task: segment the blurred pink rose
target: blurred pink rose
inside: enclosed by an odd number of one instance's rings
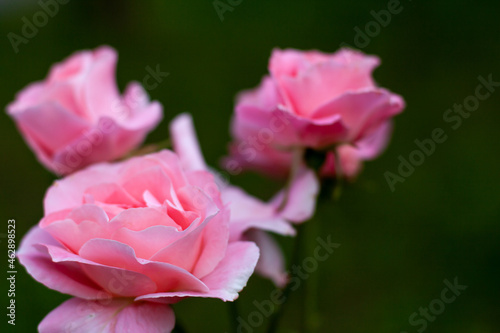
[[[115,80],[115,71],[117,59],[117,52],[109,47],[104,46],[92,51],[84,51],[76,53],[61,63],[54,65],[44,81],[30,84],[16,96],[16,100],[7,107],[8,114],[13,118],[26,141],[35,153],[39,161],[49,169],[58,174],[68,174],[93,163],[113,160],[121,157],[140,145],[146,136],[162,119],[162,106],[157,102],[149,102],[147,94],[136,81],[129,84],[123,96],[120,96]]]
[[[362,141],[379,135],[382,127],[387,129],[391,118],[402,111],[405,103],[400,96],[382,88],[376,86],[372,78],[372,70],[381,63],[376,56],[368,56],[353,50],[343,49],[333,54],[327,54],[316,51],[274,50],[269,63],[269,75],[264,77],[259,87],[253,90],[244,92],[239,95],[232,124],[232,132],[234,140],[230,147],[230,157],[224,161],[225,166],[230,172],[250,168],[266,171],[272,174],[282,173],[283,166],[289,165],[287,153],[296,148],[309,148],[321,151],[331,151],[335,146],[350,144],[355,150]],[[378,142],[381,146],[369,148],[380,152],[387,142],[387,138]],[[362,152],[358,159],[366,159]]]
[[[95,165],[55,182],[46,195],[44,204],[45,216],[23,239],[18,254],[19,260],[34,278],[48,287],[78,297],[62,304],[44,319],[39,327],[40,332],[122,332],[115,327],[127,327],[130,332],[170,332],[175,322],[168,303],[174,303],[185,297],[208,297],[231,301],[238,297],[238,293],[246,284],[258,261],[259,251],[255,243],[233,239],[230,233],[230,211],[221,199],[212,174],[203,170],[184,170],[178,158],[172,151],[165,151],[131,159],[120,163]]]
[[[337,171],[333,149],[337,152],[341,165],[341,175],[349,180],[354,180],[362,169],[364,161],[373,160],[381,154],[388,144],[392,130],[391,122],[386,122],[380,126],[374,133],[356,142],[356,145],[348,144],[341,144],[326,153],[325,160],[319,171],[320,176],[328,178],[337,176]],[[292,153],[289,151],[283,151],[274,149],[267,145],[262,151],[256,152],[254,160],[249,161],[243,156],[239,154],[233,154],[233,156],[225,159],[223,163],[229,170],[232,166],[236,166],[242,170],[247,169],[252,170],[275,177],[283,178],[288,175],[292,161]],[[230,149],[236,149],[233,145]]]
[[[386,147],[390,138],[392,131],[392,126],[391,122],[387,122],[381,125],[374,133],[356,142],[356,145],[344,144],[339,145],[336,149],[341,166],[342,176],[350,180],[354,180],[363,167],[363,161],[372,160],[379,156]],[[327,152],[326,159],[320,171],[320,175],[324,177],[337,177],[337,169],[335,165],[335,157],[333,152]]]

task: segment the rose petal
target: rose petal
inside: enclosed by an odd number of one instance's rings
[[[372,135],[366,137],[356,143],[355,146],[357,148],[360,157],[366,160],[369,160],[373,159],[382,153],[383,149],[384,151],[387,146],[392,132],[392,122],[388,121],[380,126],[374,131]]]
[[[175,242],[169,245],[152,256],[150,260],[169,263],[176,266],[191,272],[200,279],[212,271],[219,263],[225,255],[229,237],[229,215],[227,210],[222,210],[213,215],[208,217],[198,226],[193,225],[183,231],[184,237],[180,238]]]
[[[20,245],[17,255],[21,263],[32,277],[49,288],[56,290],[60,292],[87,299],[94,299],[105,298],[110,296],[91,280],[85,274],[78,263],[73,262],[57,263],[53,262],[46,249],[34,245],[39,244],[44,244],[52,246],[60,246],[54,238],[48,233],[35,225],[25,236]]]
[[[73,113],[64,109],[61,105],[51,102],[29,107],[21,112],[11,113],[23,132],[25,131],[37,145],[37,147],[31,147],[37,152],[45,151],[51,157],[51,152],[65,146],[65,142],[71,141],[77,138],[90,126],[88,122],[82,119]]]
[[[46,248],[53,262],[58,263],[79,263],[86,276],[90,277],[95,283],[105,290],[116,296],[130,297],[156,291],[156,285],[152,280],[145,275],[120,268],[105,266],[72,253],[58,246],[39,244],[40,249]],[[84,245],[80,251],[86,246]]]
[[[113,218],[110,222],[114,230],[116,230],[121,227],[136,231],[140,231],[153,226],[165,226],[172,227],[176,229],[179,229],[178,225],[169,216],[155,208],[143,207],[131,208],[123,211]]]
[[[268,145],[281,149],[287,148],[293,146],[304,146],[318,148],[324,148],[340,140],[344,140],[348,132],[344,124],[340,115],[333,114],[328,117],[318,118],[306,118],[294,115],[289,110],[280,108],[279,106],[270,112],[248,105],[238,105],[236,108],[236,116],[232,126],[232,131],[233,135],[248,146],[242,148],[251,150],[262,151]]]
[[[86,243],[79,252],[82,258],[81,262],[87,264],[91,262],[95,264],[85,266],[91,277],[106,284],[103,285],[112,292],[124,296],[137,296],[145,293],[183,290],[202,291],[206,291],[207,287],[198,279],[188,272],[176,266],[171,265],[167,263],[138,259],[133,249],[127,245],[115,241],[102,239],[93,239]],[[153,291],[145,291],[150,289],[150,281],[156,284]],[[149,285],[144,287],[144,292],[134,291],[141,290],[141,282]],[[147,277],[152,280],[145,279]]]
[[[116,65],[118,56],[116,51],[109,47],[103,46],[93,51],[93,65],[90,69],[85,79],[82,83],[81,94],[83,101],[83,105],[86,107],[88,116],[95,121],[104,115],[108,115],[112,111],[113,101],[119,100],[119,92],[116,85],[115,78]]]
[[[164,298],[168,298],[163,302],[171,302],[170,298],[196,297],[219,298],[225,301],[234,301],[238,296],[238,292],[244,288],[249,278],[253,273],[259,257],[259,249],[253,242],[235,242],[228,245],[227,254],[214,270],[214,271],[202,279],[209,289],[207,292],[192,292],[186,291],[166,293],[158,293],[140,296],[135,299],[140,300],[160,301]]]
[[[76,298],[72,298],[63,303],[44,318],[38,327],[39,333],[63,333],[67,332],[78,333],[85,333],[98,332],[102,333],[131,332],[166,333],[171,332],[175,324],[175,317],[173,311],[168,305],[149,302],[132,302],[126,299],[117,299],[101,301],[87,301]]]
[[[179,155],[182,165],[185,170],[208,170],[200,149],[196,135],[191,115],[185,113],[177,116],[170,124],[170,131],[175,152]]]
[[[310,52],[303,52],[292,50],[274,50],[270,60],[270,72],[274,79],[278,82],[278,86],[290,102],[296,114],[306,116],[312,113],[320,106],[335,97],[347,91],[355,91],[365,88],[373,88],[374,84],[371,74],[373,70],[380,62],[378,58],[371,56],[365,56],[350,50],[342,50],[334,57],[323,56],[320,60],[316,51],[311,58]],[[351,59],[357,54],[359,59]],[[286,70],[278,70],[284,66]],[[285,67],[292,66],[291,70]],[[290,57],[294,58],[286,61]]]
[[[74,173],[60,180],[55,181],[53,185],[48,190],[45,197],[44,202],[45,215],[47,215],[61,210],[73,208],[82,204],[84,199],[84,194],[87,189],[95,185],[99,184],[112,182],[117,179],[117,176],[120,165],[118,164],[113,165],[99,164],[88,168],[84,171]]]
[[[342,121],[349,129],[349,136],[348,140],[355,141],[366,135],[370,134],[384,122],[393,116],[401,112],[404,107],[404,102],[402,98],[383,89],[373,89],[360,92],[347,92],[319,108],[313,115],[314,119],[318,119],[333,114],[337,114],[341,116]]]
[[[134,248],[136,254],[139,258],[150,259],[154,254],[183,236],[183,234],[179,232],[178,228],[169,226],[159,225],[155,225],[142,230],[136,231],[125,228],[121,228],[116,231],[111,238],[112,239]]]
[[[285,286],[288,280],[288,275],[285,270],[285,260],[282,251],[274,239],[264,231],[254,229],[247,232],[245,236],[247,240],[255,242],[259,248],[261,254],[255,270],[261,275],[272,280],[277,287],[281,288]]]
[[[84,195],[88,195],[92,196],[93,200],[97,201],[101,203],[112,204],[123,206],[129,206],[131,207],[138,206],[142,203],[134,198],[121,187],[114,183],[102,183],[94,186],[90,186],[85,190]]]
[[[309,169],[302,169],[297,175],[288,191],[287,201],[285,207],[280,210],[280,217],[284,218],[292,222],[299,223],[308,220],[314,213],[316,203],[316,199],[319,192],[319,182],[313,171]],[[284,199],[284,190],[276,195],[271,201],[274,206],[277,210],[281,206]]]
[[[242,190],[233,186],[227,186],[222,192],[222,200],[231,208],[230,241],[240,240],[244,232],[251,228],[255,228],[275,232],[284,235],[294,235],[295,231],[291,225],[285,220],[280,217],[275,206],[270,204],[267,204],[247,194]]]

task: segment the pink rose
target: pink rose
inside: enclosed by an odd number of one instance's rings
[[[103,161],[110,161],[121,157],[140,145],[146,136],[162,119],[162,106],[157,102],[149,102],[147,94],[141,86],[135,82],[129,84],[123,96],[120,96],[115,80],[115,73],[117,54],[112,48],[104,46],[92,51],[84,51],[76,53],[61,63],[54,65],[45,81],[30,84],[16,96],[16,100],[7,107],[8,114],[13,118],[28,144],[35,153],[39,161],[49,169],[58,174],[68,174],[91,164]]]
[[[265,76],[258,88],[241,93],[238,98],[232,125],[234,141],[230,148],[231,158],[225,160],[225,167],[232,171],[241,168],[267,169],[274,174],[282,172],[279,166],[287,163],[286,152],[296,148],[310,148],[321,151],[328,151],[339,145],[349,144],[356,148],[360,142],[378,135],[382,127],[386,127],[391,118],[402,111],[405,103],[401,97],[385,89],[377,87],[372,78],[372,70],[381,63],[376,56],[368,56],[356,51],[343,49],[333,54],[327,54],[316,51],[303,52],[295,50],[274,50],[269,65],[270,76]],[[373,147],[380,152],[382,147]]]
[[[238,297],[238,292],[245,286],[257,263],[260,252],[254,243],[232,238],[230,234],[230,211],[221,199],[212,174],[202,170],[184,170],[178,158],[172,151],[166,151],[130,159],[124,162],[112,164],[97,164],[57,181],[49,188],[44,201],[45,217],[25,237],[21,244],[18,255],[20,261],[34,278],[48,287],[78,297],[62,304],[44,319],[39,326],[40,332],[122,332],[126,326],[130,332],[170,332],[174,324],[174,317],[168,305],[186,297],[208,297],[231,301]]]
[[[337,176],[337,171],[333,149],[337,152],[341,165],[341,175],[349,180],[354,180],[361,171],[363,167],[363,162],[375,159],[387,146],[392,130],[391,122],[380,125],[374,133],[356,142],[356,145],[348,144],[341,144],[326,153],[325,160],[319,171],[319,176],[330,178]],[[233,145],[229,147],[233,155],[223,160],[225,167],[230,170],[235,167],[241,170],[245,169],[257,171],[274,177],[283,178],[287,176],[292,162],[292,153],[289,151],[283,151],[274,149],[270,146],[265,146],[262,151],[256,151],[254,159],[250,160],[246,159],[245,156],[237,153],[237,147]]]
[[[350,180],[355,179],[363,167],[363,161],[373,160],[386,148],[392,131],[392,126],[391,121],[381,125],[374,133],[358,141],[355,146],[348,144],[342,144],[335,148],[340,161],[342,176]],[[326,159],[320,171],[320,175],[324,177],[337,177],[337,169],[335,165],[335,157],[333,152],[327,152]]]
[[[311,218],[315,209],[316,200],[319,190],[319,184],[313,172],[306,169],[301,170],[293,181],[288,194],[286,204],[281,208],[284,197],[284,191],[281,191],[272,198],[270,202],[266,203],[248,194],[240,188],[231,185],[221,179],[216,172],[210,169],[205,162],[197,140],[191,116],[187,114],[181,114],[171,122],[170,129],[175,151],[178,155],[185,170],[211,171],[216,177],[216,184],[206,184],[206,191],[210,188],[220,189],[222,202],[230,208],[230,237],[231,241],[250,240],[255,242],[261,250],[261,254],[256,270],[265,277],[272,279],[277,286],[285,286],[288,277],[285,271],[284,259],[280,249],[272,237],[265,232],[269,231],[282,235],[295,235],[295,231],[291,224],[301,223]]]

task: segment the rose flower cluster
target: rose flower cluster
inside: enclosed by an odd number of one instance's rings
[[[49,288],[73,296],[47,315],[37,328],[42,333],[77,332],[171,332],[176,324],[172,307],[185,298],[196,297],[235,301],[254,272],[270,280],[279,288],[285,288],[289,280],[282,251],[270,233],[288,236],[296,235],[296,225],[309,220],[313,216],[320,187],[324,179],[342,177],[352,181],[360,171],[363,161],[377,157],[387,145],[391,132],[391,119],[405,107],[400,96],[376,85],[371,72],[381,63],[377,57],[346,49],[330,54],[317,51],[273,50],[268,73],[257,88],[242,92],[238,96],[231,128],[233,139],[222,165],[231,174],[252,170],[288,179],[287,185],[266,202],[229,183],[205,162],[196,135],[192,118],[189,114],[179,114],[170,124],[171,150],[165,149],[141,155],[139,149],[147,134],[155,128],[163,117],[162,104],[151,101],[139,83],[131,82],[121,95],[115,80],[117,52],[104,45],[96,50],[78,52],[52,67],[46,79],[29,85],[19,93],[7,109],[27,144],[32,149],[40,163],[59,177],[47,191],[44,200],[44,216],[24,237],[17,254],[19,261],[33,278]],[[321,164],[314,168],[306,160],[311,151],[321,156]]]

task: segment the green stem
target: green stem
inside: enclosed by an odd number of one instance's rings
[[[319,272],[320,266],[318,262],[317,269],[309,274],[309,277],[304,281],[303,296],[303,302],[301,302],[302,308],[300,312],[302,317],[301,322],[302,332],[314,333],[318,331],[320,324],[320,313],[318,309],[319,283]],[[310,256],[314,251],[317,246],[316,240],[320,232],[319,218],[316,220],[312,220],[307,222],[306,230],[302,231],[305,235],[306,241],[304,248],[304,255]]]
[[[342,192],[344,176],[341,164],[340,154],[339,154],[337,149],[333,150],[335,160],[334,165],[335,166],[336,180],[332,195],[334,201],[338,201],[340,197]]]
[[[273,314],[270,319],[269,325],[266,333],[274,333],[277,331],[280,320],[284,312],[285,306],[287,302],[292,291],[292,284],[289,282],[283,290],[282,294],[283,302]],[[298,265],[301,258],[301,252],[303,244],[304,238],[303,228],[304,224],[298,226],[298,228],[291,260],[290,268],[289,272],[291,272],[291,268]]]
[[[300,166],[303,160],[305,150],[299,147],[294,149],[292,157],[292,163],[288,179],[285,187],[283,199],[278,209],[279,212],[285,208],[288,201],[290,189],[291,189],[293,182],[299,172]]]
[[[236,300],[232,302],[228,302],[229,319],[230,323],[231,332],[237,332],[238,326],[239,325],[238,321],[239,313],[237,304]]]
[[[299,322],[299,331],[304,332],[313,333],[318,332],[321,322],[320,313],[318,309],[319,283],[319,264],[318,269],[310,274],[304,281],[301,281],[304,285],[302,289],[302,298]],[[316,246],[316,239],[320,232],[319,218],[317,221],[307,221],[299,226],[291,260],[290,273],[293,267],[301,266],[300,261],[302,258],[313,253]],[[292,165],[283,200],[279,209],[284,209],[288,200],[289,192],[292,183],[297,174],[304,155],[304,149],[296,149],[294,152]],[[286,304],[292,291],[292,284],[288,283],[283,291],[283,296],[284,302],[271,316],[268,328],[267,333],[276,333],[280,320],[283,315]],[[340,157],[336,149],[334,149],[336,178],[335,185],[333,192],[333,200],[338,200],[341,194],[343,179],[343,172],[340,161]]]

